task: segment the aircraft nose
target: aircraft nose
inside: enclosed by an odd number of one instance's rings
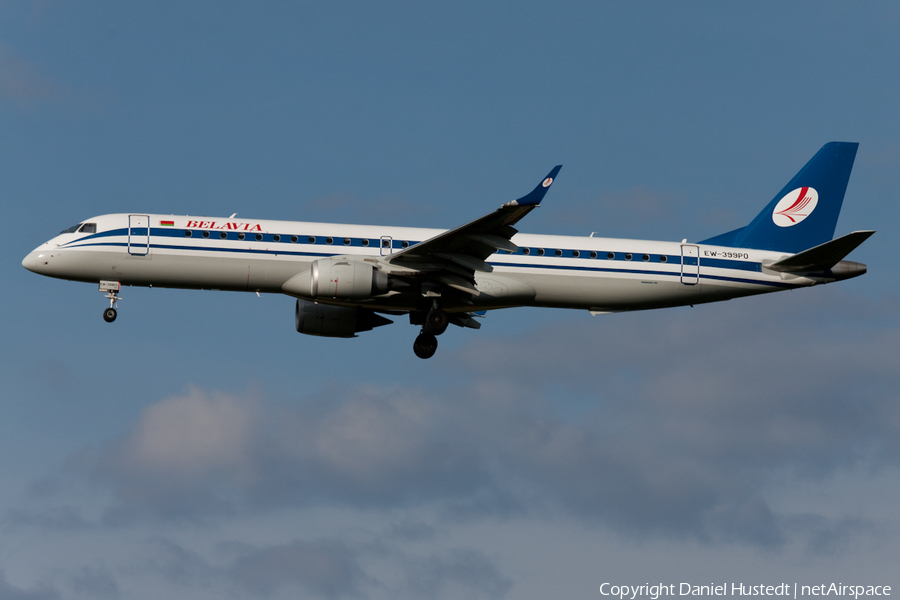
[[[22,261],[22,266],[30,271],[37,273],[41,273],[43,269],[47,264],[48,255],[46,251],[35,250],[29,253]]]

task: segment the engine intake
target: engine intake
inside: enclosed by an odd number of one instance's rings
[[[360,260],[341,258],[330,258],[313,261],[310,270],[297,275],[284,284],[283,289],[286,293],[296,296],[317,299],[333,299],[354,300],[363,299],[387,293],[391,288],[391,281],[387,275],[373,266]]]
[[[327,337],[341,337],[346,338],[355,337],[356,333],[370,330],[376,327],[393,323],[394,322],[375,313],[371,310],[357,307],[353,307],[319,304],[298,298],[296,303],[295,314],[295,325],[298,333]]]

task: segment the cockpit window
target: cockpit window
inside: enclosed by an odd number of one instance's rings
[[[77,231],[82,224],[83,223],[79,223],[75,225],[64,230],[60,232],[60,234],[73,233]]]
[[[96,233],[96,223],[84,223],[78,231],[81,233]]]

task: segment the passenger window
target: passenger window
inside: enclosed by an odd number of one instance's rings
[[[648,254],[643,254],[642,259],[644,262],[649,261],[650,258]]]
[[[596,251],[591,251],[590,254],[590,258],[592,259],[596,259],[598,255]]]
[[[660,258],[660,262],[662,263],[666,263],[667,261],[667,256],[665,255],[661,255]]]
[[[545,252],[546,251],[542,248],[539,248],[538,251],[538,255],[540,256],[544,256]]]
[[[185,237],[189,237],[188,238],[192,237],[192,231],[190,230],[185,230]]]
[[[629,261],[632,260],[633,257],[631,253],[626,253],[625,256],[625,260]]]
[[[558,249],[555,250],[555,255],[559,257],[560,255],[561,257],[563,253],[562,250]]]
[[[333,243],[333,238],[329,237],[327,237],[326,240],[326,244],[330,244],[329,245]]]
[[[610,253],[607,254],[607,258],[610,260],[614,260],[615,258],[615,253],[610,252]]]
[[[273,241],[276,242],[280,242],[281,238],[282,237],[278,234],[275,234],[273,237]]]
[[[391,247],[391,241],[388,239],[382,239],[382,246],[383,248],[387,248]]]
[[[351,239],[349,238],[345,238],[343,241],[344,245],[348,245],[348,247],[351,243]]]
[[[255,236],[256,241],[262,241],[263,239],[263,235],[259,233],[258,232]]]
[[[207,238],[209,238],[209,231],[203,231],[202,233],[202,237],[206,239]]]
[[[238,235],[238,239],[240,240],[244,240],[245,238],[245,234],[243,233],[239,233]]]
[[[572,256],[576,258],[580,257],[580,251],[576,250],[575,250],[572,252]]]
[[[402,241],[401,246],[404,248],[408,248],[409,246],[409,242],[407,241]]]
[[[363,239],[361,243],[363,247],[368,247],[369,245],[369,240],[367,239]]]
[[[530,250],[529,248],[523,248],[522,251],[523,255],[529,255],[531,251]]]
[[[290,242],[293,243],[297,243],[299,238],[295,235],[294,235],[290,237]]]
[[[227,233],[223,231],[224,232],[220,232],[220,238],[223,239],[227,239],[228,234]]]

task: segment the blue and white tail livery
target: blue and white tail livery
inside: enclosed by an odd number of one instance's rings
[[[69,228],[25,256],[23,267],[50,277],[95,283],[110,301],[103,319],[115,321],[121,286],[145,286],[278,293],[295,297],[295,327],[303,334],[346,338],[392,322],[388,317],[406,316],[420,331],[413,348],[421,359],[434,355],[438,337],[450,324],[477,329],[486,310],[524,306],[582,309],[594,314],[698,304],[849,279],[867,272],[864,264],[843,260],[874,231],[857,231],[832,239],[858,146],[854,143],[827,143],[747,226],[696,243],[528,234],[517,231],[516,224],[542,202],[562,167],[554,167],[531,192],[478,219],[451,230],[246,219],[126,213],[96,216]]]
[[[753,249],[796,253],[830,241],[833,237],[858,147],[858,143],[832,142],[822,147],[816,154],[773,199],[759,215],[747,226],[701,242],[702,244],[723,245]]]

